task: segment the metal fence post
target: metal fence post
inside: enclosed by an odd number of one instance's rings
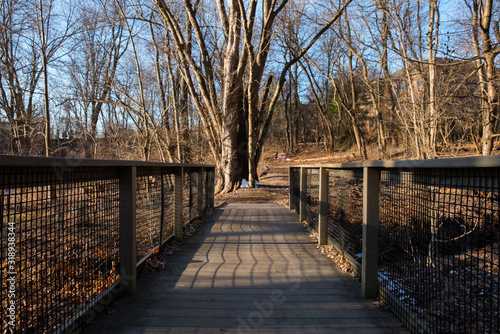
[[[328,219],[328,201],[329,179],[329,174],[327,169],[321,166],[320,171],[319,208],[319,219],[318,234],[319,232],[318,241],[318,245],[327,245]]]
[[[361,276],[362,286],[362,296],[367,299],[373,299],[377,298],[378,292],[378,241],[379,219],[379,188],[380,170],[376,168],[364,167],[363,176],[363,230],[362,253],[362,272]]]
[[[304,167],[300,167],[300,211],[299,209],[300,222],[302,222],[306,220],[306,216],[307,188],[307,169]]]
[[[174,236],[179,240],[183,240],[183,167],[175,167],[174,196]]]
[[[136,167],[120,167],[119,193],[120,229],[120,282],[124,295],[132,295],[136,293],[137,285],[137,267],[136,269],[137,257],[136,226]]]
[[[289,167],[289,208],[290,210],[294,210],[294,182],[293,167]]]
[[[198,204],[197,203],[198,211],[198,215],[201,220],[203,219],[203,210],[204,212],[203,203],[203,191],[204,187],[203,180],[203,172],[204,168],[200,167],[197,172],[197,188],[198,194],[197,198]]]

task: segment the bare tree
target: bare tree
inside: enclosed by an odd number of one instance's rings
[[[387,114],[392,115],[395,109],[391,85],[388,57],[389,24],[386,9],[387,0],[381,0],[377,2],[377,11],[381,12],[380,21],[380,40],[381,48],[378,48],[380,57],[380,64],[382,79],[379,75],[378,86],[378,97],[380,101],[377,105],[377,112],[378,110],[377,119],[378,139],[379,149],[382,153],[383,157],[385,157],[387,144],[386,135],[386,123],[383,121],[382,110],[385,109]],[[383,88],[379,88],[381,84]]]
[[[213,60],[209,52],[208,41],[205,41],[200,22],[202,18],[194,15],[194,8],[192,2],[184,1],[185,17],[179,15],[163,0],[154,1],[168,29],[166,33],[170,35],[175,46],[174,50],[181,61],[178,66],[182,73],[183,80],[187,83],[188,88],[204,124],[205,135],[209,143],[212,155],[219,163],[219,170],[224,170],[227,174],[237,169],[235,158],[231,155],[226,156],[223,162],[223,146],[226,151],[237,150],[236,139],[235,119],[229,110],[223,111],[219,105],[216,86],[216,79]],[[196,42],[201,54],[199,60],[191,52],[191,48],[187,41],[191,39],[191,33],[187,37],[184,28],[186,20],[190,21],[193,27]],[[229,38],[229,20],[235,25],[235,3],[231,4],[229,18],[224,6],[220,12],[223,19],[225,39]],[[234,45],[228,42],[224,53],[226,66],[237,63],[238,53],[231,49]],[[237,74],[234,70],[228,72],[225,85],[237,81],[234,77],[238,75],[241,80],[242,74]],[[231,90],[227,88],[222,99],[226,100],[231,98]],[[238,36],[238,24],[232,27],[232,34]],[[234,184],[230,177],[229,182]],[[223,126],[223,116],[225,125]]]
[[[96,0],[91,3],[86,3],[79,9],[81,26],[80,32],[74,41],[76,45],[74,52],[70,53],[67,66],[72,94],[66,98],[78,102],[75,111],[75,118],[79,125],[81,139],[83,144],[85,158],[94,158],[97,147],[97,126],[104,108],[108,104],[120,60],[127,51],[129,44],[129,39],[126,33],[124,19],[113,2]]]
[[[140,44],[145,42],[140,37],[145,29],[149,30],[151,39],[146,42],[154,41],[154,34],[151,29],[151,25],[145,26],[141,24],[143,22],[134,20],[134,15],[129,14],[121,2],[114,0],[122,16],[128,34],[132,52],[130,56],[134,67],[134,71],[127,71],[136,77],[130,81],[131,76],[126,76],[124,82],[115,81],[114,88],[117,98],[117,104],[128,112],[142,138],[142,158],[147,161],[151,159],[153,142],[156,141],[162,160],[165,160],[162,144],[159,138],[159,134],[160,126],[164,124],[164,118],[169,108],[160,100],[160,108],[158,108],[157,99],[157,91],[158,85],[163,81],[159,81],[156,66],[154,72],[148,69],[149,67],[144,64],[145,61],[139,53]],[[135,8],[137,17],[144,18],[143,8],[139,6]],[[155,54],[154,62],[156,63],[158,59]],[[139,27],[133,25],[138,23]]]
[[[35,138],[41,129],[41,114],[37,106],[38,101],[37,96],[40,80],[43,73],[40,64],[40,48],[36,42],[37,28],[26,14],[25,6],[31,6],[21,1],[1,1],[2,24],[0,26],[0,63],[0,106],[8,121],[11,133],[11,154],[38,154],[34,146]]]
[[[474,52],[477,58],[476,63],[478,71],[479,84],[482,96],[482,124],[481,151],[482,155],[487,155],[491,154],[493,145],[494,133],[494,126],[499,115],[498,79],[496,77],[496,70],[495,59],[500,53],[500,38],[499,19],[494,20],[493,15],[494,9],[493,4],[494,0],[464,0],[470,10],[472,26],[472,36]],[[496,34],[496,46],[493,39]],[[491,30],[494,30],[494,35]]]
[[[436,22],[437,3],[430,1],[428,14],[420,2],[414,4],[410,2],[393,3],[389,6],[382,7],[390,18],[392,29],[389,30],[389,38],[392,45],[392,51],[398,55],[404,65],[403,69],[391,76],[395,99],[398,108],[396,115],[406,133],[407,141],[414,150],[415,154],[418,158],[432,158],[435,154],[435,144],[438,119],[439,118],[435,100],[436,51],[438,47],[439,26]],[[424,32],[424,21],[428,17],[428,30]],[[426,60],[424,54],[427,49],[427,56]],[[423,38],[427,35],[427,43]]]
[[[168,100],[167,96],[166,87],[164,81],[164,76],[162,72],[161,59],[162,59],[161,46],[158,44],[156,36],[157,33],[153,26],[152,21],[148,22],[152,45],[154,49],[154,61],[156,78],[159,92],[161,116],[160,117],[161,122],[160,126],[165,127],[166,133],[165,140],[166,152],[168,156],[168,161],[173,163],[173,147],[171,143],[169,132],[170,132],[170,123],[168,117],[168,113],[170,106],[167,101]],[[155,136],[162,161],[166,161],[166,159],[163,148],[163,141],[158,128],[155,132]],[[164,46],[162,50],[167,50]],[[154,15],[153,11],[150,18]],[[170,57],[167,54],[166,57]],[[180,158],[179,161],[183,161]]]
[[[165,44],[163,47],[163,52],[165,60],[165,66],[170,86],[169,95],[170,105],[173,112],[172,118],[173,120],[173,126],[171,130],[174,132],[177,154],[176,159],[180,162],[186,162],[190,161],[189,135],[189,112],[191,101],[187,84],[182,75],[181,65],[182,61],[179,61],[175,51],[172,46],[173,43],[168,33],[165,37]],[[192,50],[192,40],[191,35],[192,31],[192,27],[190,23],[186,21],[185,26],[187,39],[186,46],[188,50]],[[164,31],[168,31],[168,27],[164,27]],[[187,51],[190,53],[193,51]]]
[[[282,15],[277,18],[281,21],[276,26],[277,45],[283,50],[283,62],[286,63],[292,60],[297,49],[300,44],[299,38],[301,27],[305,27],[306,23],[303,19],[303,14],[306,10],[306,3],[302,1],[298,1],[292,3],[282,11]],[[289,151],[294,151],[298,140],[298,129],[305,127],[299,123],[302,116],[300,112],[299,81],[299,64],[295,64],[288,71],[287,81],[282,90],[282,99],[284,102],[284,114],[286,122],[286,138]]]
[[[439,27],[440,23],[438,5],[438,1],[434,0],[429,0],[429,20],[427,36],[427,47],[428,73],[429,95],[429,103],[428,110],[430,122],[429,129],[429,133],[427,147],[425,154],[427,159],[436,157],[436,143],[438,123],[438,112],[436,104],[436,56],[439,43]]]
[[[314,61],[310,57],[306,58],[316,69],[320,73],[330,82],[333,87],[334,102],[338,108],[343,110],[348,114],[351,119],[351,124],[360,157],[364,160],[367,159],[366,142],[360,126],[359,117],[361,112],[360,106],[364,97],[361,91],[365,88],[359,77],[356,59],[352,41],[351,26],[350,28],[347,12],[344,12],[344,19],[338,22],[337,37],[338,42],[343,41],[343,46],[339,43],[329,51],[334,52],[336,61],[331,64],[331,68],[325,71]],[[336,70],[332,70],[335,65]],[[363,59],[359,54],[358,57]]]
[[[338,120],[334,118],[330,111],[330,100],[329,96],[330,88],[326,79],[324,84],[318,80],[311,67],[311,61],[305,62],[301,61],[300,63],[308,80],[310,87],[310,91],[317,108],[318,108],[320,117],[322,121],[322,125],[325,129],[324,138],[326,150],[331,153],[333,153],[335,145],[335,131],[338,127]],[[331,68],[331,64],[329,61],[326,68]],[[332,53],[327,53],[327,57]]]
[[[52,151],[51,146],[52,137],[51,134],[51,118],[49,88],[49,70],[48,72],[49,63],[56,57],[56,53],[60,50],[65,42],[74,34],[75,30],[73,14],[73,7],[71,2],[64,3],[64,11],[66,16],[54,22],[57,17],[56,11],[62,12],[63,8],[57,8],[53,0],[34,0],[34,7],[36,15],[33,24],[37,27],[38,33],[38,46],[40,50],[41,62],[41,71],[43,75],[43,99],[45,122],[45,155],[50,156]]]
[[[174,13],[172,6],[163,0],[154,0],[172,36],[179,59],[182,59],[182,74],[204,125],[206,136],[210,144],[212,153],[218,164],[218,169],[221,173],[219,189],[225,191],[231,191],[239,182],[244,175],[245,165],[242,161],[246,156],[250,186],[254,185],[261,148],[267,136],[274,109],[278,101],[288,69],[302,57],[318,39],[338,18],[338,13],[314,34],[307,45],[296,53],[291,61],[287,62],[283,67],[273,93],[271,93],[272,76],[264,77],[271,45],[274,25],[277,16],[287,4],[287,0],[280,2],[266,0],[262,1],[262,11],[257,11],[258,0],[252,0],[246,5],[241,1],[231,0],[226,3],[220,0],[216,2],[224,44],[222,53],[223,63],[220,69],[220,81],[216,82],[215,66],[217,61],[210,53],[214,45],[219,46],[218,40],[211,40],[212,48],[207,39],[209,27],[214,27],[213,23],[202,26],[203,17],[192,2],[187,0],[183,2],[186,18],[192,24],[194,40],[200,53],[199,57],[195,57],[188,48],[186,32],[182,28],[180,17]],[[247,113],[248,128],[246,137],[246,143],[239,140],[245,113]],[[260,34],[256,34],[256,24],[257,20],[261,26]],[[215,31],[211,31],[212,36],[221,36]]]

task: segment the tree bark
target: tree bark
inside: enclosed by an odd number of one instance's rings
[[[428,55],[428,68],[429,90],[429,104],[428,108],[430,124],[429,125],[429,130],[428,141],[425,150],[425,157],[428,159],[433,159],[436,155],[436,145],[438,121],[438,113],[436,105],[436,52],[438,47],[439,25],[439,13],[436,0],[429,0],[429,30],[427,35],[428,39],[427,43]]]
[[[285,0],[280,3],[272,0],[264,0],[261,13],[257,11],[258,0],[249,1],[247,9],[242,0],[216,1],[224,36],[223,63],[219,81],[215,80],[213,56],[205,41],[206,26],[202,29],[190,0],[183,0],[187,19],[191,22],[199,54],[196,58],[190,55],[186,47],[186,37],[182,30],[178,19],[164,0],[154,0],[167,26],[181,64],[181,69],[192,99],[204,124],[204,129],[214,157],[220,171],[221,180],[216,189],[225,192],[233,190],[240,182],[248,165],[248,174],[252,186],[256,178],[258,163],[263,145],[267,137],[274,109],[283,86],[285,75],[291,66],[301,58],[319,38],[338,19],[338,13],[313,36],[308,45],[297,53],[291,61],[285,64],[273,94],[270,93],[271,78],[261,94],[262,81],[272,38],[272,27],[276,16],[289,1]],[[257,13],[262,14],[262,34],[257,38],[254,34],[255,21]],[[240,134],[246,127],[246,139],[242,141]],[[347,0],[340,12],[353,0]],[[254,48],[254,40],[259,40],[258,48]],[[241,115],[247,115],[245,120],[240,119]],[[242,28],[244,32],[242,41]],[[244,46],[240,51],[242,42]]]
[[[490,155],[493,147],[494,129],[494,122],[498,115],[498,91],[496,79],[496,73],[495,58],[498,53],[493,50],[490,31],[492,18],[493,0],[485,0],[485,2],[478,0],[478,6],[483,10],[479,10],[479,26],[481,34],[482,46],[482,52],[484,59],[485,66],[484,73],[484,78],[486,82],[484,94],[485,94],[485,107],[483,113],[482,154],[483,155]]]
[[[221,162],[221,166],[224,183],[223,192],[229,192],[239,185],[241,178],[241,169],[238,159],[238,138],[237,134],[240,112],[239,108],[242,97],[242,91],[241,82],[239,82],[238,69],[240,52],[241,30],[241,11],[237,0],[231,0],[227,2],[228,8],[228,18],[229,28],[227,42],[224,54],[224,79],[222,115],[223,120],[222,124],[221,139],[222,143]]]

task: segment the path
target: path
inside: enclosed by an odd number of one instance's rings
[[[186,240],[181,250],[172,255],[165,270],[139,277],[138,292],[134,297],[120,299],[110,315],[101,315],[84,333],[299,333],[408,333],[398,320],[389,312],[378,310],[370,302],[360,298],[360,283],[348,275],[339,271],[331,260],[320,254],[298,221],[297,215],[280,206],[261,204],[229,204],[225,208],[216,210],[215,221],[205,224],[195,236]]]

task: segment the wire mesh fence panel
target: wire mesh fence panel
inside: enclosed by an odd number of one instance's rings
[[[213,192],[215,184],[215,172],[213,169],[207,170],[209,169],[204,169],[204,179],[203,177],[204,183],[205,194],[204,198],[205,204],[204,208],[205,210],[209,208],[210,206],[213,210],[214,203]]]
[[[0,237],[2,249],[0,259],[2,266],[0,298],[0,310],[2,321],[2,332],[7,332],[12,328],[14,332],[31,333],[55,332],[72,318],[84,311],[118,282],[119,245],[119,190],[118,169],[110,167],[75,167],[64,169],[49,167],[0,167],[0,212],[2,225]]]
[[[191,216],[192,198],[192,181],[191,174],[189,170],[190,169],[184,169],[185,175],[184,173],[183,179],[184,177],[183,190],[183,223],[186,224],[191,220]]]
[[[293,186],[292,184],[293,190],[293,200],[294,208],[297,213],[299,213],[300,207],[300,168],[292,168],[291,171],[293,174]]]
[[[382,296],[392,309],[413,332],[453,333],[500,333],[499,300],[500,296],[498,267],[500,234],[498,194],[499,190],[499,169],[452,169],[391,169],[382,171],[381,178],[380,211],[379,278]]]
[[[152,254],[155,250],[159,248],[160,242],[160,234],[162,215],[162,197],[161,174],[160,168],[142,167],[137,170],[136,206],[136,221],[137,261],[140,262]]]
[[[310,201],[311,181],[311,169],[307,169],[306,172],[306,197],[305,214],[305,218],[309,223],[310,211]]]
[[[189,218],[189,222],[193,219],[198,216],[198,172],[191,172],[190,175],[190,198],[189,211],[190,211]]]
[[[208,208],[207,193],[207,186],[208,182],[207,175],[208,175],[206,169],[203,169],[202,176],[203,183],[201,186],[203,190],[203,213]]]
[[[173,223],[174,221],[174,194],[175,196],[174,187],[174,174],[170,173],[164,169],[162,169],[162,182],[161,186],[163,191],[162,194],[162,206],[163,218],[162,223],[163,225],[161,230],[162,232],[162,243],[169,239],[173,235],[174,231]]]
[[[318,222],[319,204],[319,169],[307,169],[307,184],[306,207],[306,218],[309,224],[312,224],[317,226]]]
[[[107,166],[95,161],[68,160],[8,157],[6,163],[22,162],[14,167],[0,165],[0,248],[1,275],[0,300],[1,333],[59,333],[84,324],[86,316],[92,317],[90,310],[102,300],[119,284],[119,271],[129,265],[136,265],[136,259],[132,257],[126,264],[127,247],[120,248],[120,218],[126,231],[128,219],[120,215],[128,204],[135,202],[136,238],[138,254],[137,262],[154,252],[166,240],[173,235],[174,214],[174,174],[183,166],[138,166],[136,178],[132,178],[134,169],[115,161]],[[188,174],[190,211],[197,209],[197,184],[191,184]],[[136,184],[136,196],[131,199],[127,192]],[[120,251],[125,252],[120,260]]]
[[[363,201],[363,174],[362,169],[356,170],[341,170],[331,169],[329,173],[328,212],[328,235],[331,240],[335,242],[343,256],[349,256],[349,259],[355,262],[353,268],[359,275],[359,266],[362,262],[362,241]]]

